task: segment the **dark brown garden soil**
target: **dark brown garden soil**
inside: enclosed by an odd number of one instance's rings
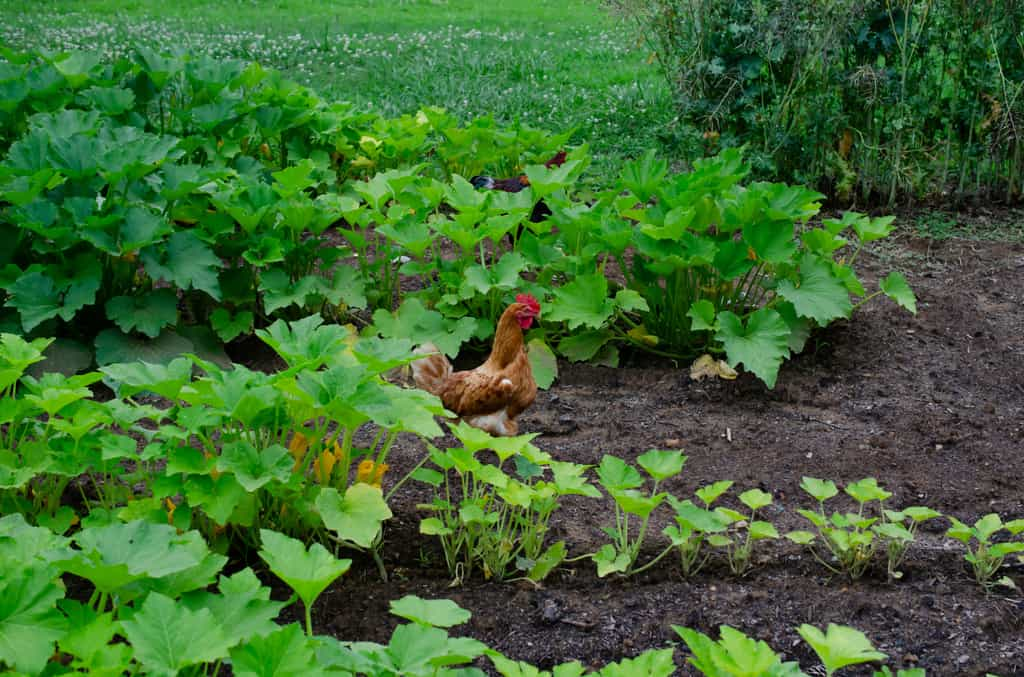
[[[938,242],[907,237],[861,255],[862,275],[872,281],[894,267],[905,272],[919,299],[916,317],[880,298],[811,340],[805,352],[784,365],[774,391],[747,374],[732,382],[692,382],[685,367],[659,363],[609,369],[561,364],[559,381],[520,420],[520,431],[541,433],[535,443],[557,458],[595,465],[606,452],[632,459],[649,448],[680,447],[689,457],[682,476],[664,488],[682,497],[713,480],[732,479],[740,490],[757,486],[774,494],[779,509],[768,515],[782,531],[807,527],[794,509],[813,506],[798,486],[804,474],[843,483],[872,475],[893,493],[893,506],[926,505],[969,522],[993,510],[1006,518],[1024,517],[1024,245],[956,240]],[[719,624],[736,626],[810,669],[817,662],[794,630],[800,623],[853,625],[867,634],[895,667],[924,667],[930,675],[1024,675],[1024,599],[1011,589],[986,595],[966,572],[958,544],[944,538],[945,519],[926,526],[897,583],[886,583],[884,569],[854,583],[830,574],[806,551],[786,541],[762,547],[759,566],[743,579],[732,577],[720,561],[685,581],[670,556],[636,579],[597,578],[592,562],[584,560],[558,570],[540,587],[473,579],[453,588],[436,544],[418,533],[417,504],[429,498],[423,487],[407,487],[395,497],[384,553],[392,581],[380,582],[372,565],[363,561],[315,605],[317,630],[348,640],[386,641],[397,621],[387,613],[388,601],[407,594],[450,598],[474,613],[471,621],[458,629],[513,657],[545,667],[574,658],[594,667],[677,641],[672,623],[716,634]],[[599,527],[611,520],[609,501],[570,500],[554,516],[552,538],[566,540],[571,556],[592,552],[605,542]],[[392,478],[402,475],[424,452],[414,441],[402,439],[390,456]],[[648,558],[661,547],[665,515],[654,528]],[[1024,565],[1004,570],[1024,587]],[[683,664],[686,646],[679,643],[676,662]]]

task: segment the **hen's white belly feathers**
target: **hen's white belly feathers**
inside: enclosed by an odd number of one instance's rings
[[[467,424],[490,433],[495,436],[510,436],[516,434],[517,426],[508,416],[506,408],[490,414],[466,417],[463,419]]]

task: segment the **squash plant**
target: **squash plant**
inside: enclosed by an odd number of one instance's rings
[[[601,495],[583,476],[588,466],[555,460],[532,444],[533,435],[496,438],[460,422],[448,427],[463,446],[440,450],[432,448],[429,459],[436,468],[422,467],[413,472],[414,478],[433,487],[432,502],[421,506],[431,514],[420,522],[420,532],[440,539],[447,567],[455,580],[461,582],[479,568],[487,579],[504,580],[514,575],[536,581],[543,579],[564,560],[567,553],[564,541],[547,545],[548,525],[563,496],[576,495],[597,498]],[[494,452],[497,464],[481,458],[486,452]]]
[[[145,478],[145,459],[140,459],[139,465],[131,474],[116,461],[119,456],[129,452],[135,456],[135,441],[114,432],[110,426],[126,422],[118,402],[100,403],[93,399],[89,386],[101,379],[102,374],[90,373],[67,377],[54,373],[39,374],[38,378],[25,373],[29,368],[43,360],[43,352],[51,343],[52,339],[36,339],[29,342],[14,334],[0,334],[0,512],[19,512],[62,533],[78,520],[75,513],[61,501],[72,480],[85,473],[91,473],[90,491],[80,488],[85,505],[111,505],[124,500],[129,493],[127,482]]]
[[[583,275],[554,293],[555,317],[587,330],[584,351],[580,335],[567,340],[563,352],[576,359],[587,359],[610,342],[627,343],[645,351],[670,357],[691,358],[703,352],[723,354],[731,367],[741,364],[772,388],[783,360],[801,350],[811,330],[850,316],[858,306],[883,293],[911,312],[917,312],[914,297],[901,273],[893,272],[882,281],[878,292],[868,294],[851,267],[864,244],[892,233],[891,217],[871,218],[851,212],[813,227],[807,222],[819,212],[822,195],[804,188],[770,183],[741,184],[749,170],[739,149],[731,149],[717,157],[696,161],[693,171],[669,177],[666,163],[657,159],[653,151],[623,168],[619,189],[602,195],[604,218],[618,219],[619,226],[601,225],[601,232],[591,237],[598,254],[615,260],[626,282],[623,290]]]
[[[215,542],[234,537],[255,547],[256,528],[268,528],[292,534],[333,533],[337,541],[351,547],[374,550],[380,545],[381,523],[390,517],[381,487],[388,451],[399,433],[410,432],[429,439],[442,434],[433,416],[445,413],[438,399],[424,392],[400,388],[382,380],[381,374],[412,359],[410,342],[358,339],[339,325],[324,325],[318,315],[291,323],[277,322],[259,334],[289,366],[277,374],[258,373],[237,365],[229,371],[197,358],[180,358],[165,366],[138,363],[103,367],[123,398],[156,390],[173,404],[155,414],[150,424],[135,429],[163,450],[167,463],[163,476],[153,483],[150,507],[169,506],[175,520],[196,526]],[[366,448],[355,445],[355,431],[365,424],[374,424],[378,433]],[[191,378],[193,363],[203,371],[202,377]],[[369,464],[368,471],[354,472],[361,461]],[[181,496],[173,505],[166,501]]]
[[[192,55],[161,55],[140,46],[131,57],[108,63],[96,55],[81,53],[51,55],[2,53],[0,76],[0,233],[10,245],[0,252],[0,327],[22,333],[60,335],[92,346],[99,364],[125,362],[141,352],[159,362],[189,351],[213,354],[217,344],[248,334],[278,318],[297,319],[315,312],[330,320],[346,319],[363,307],[390,309],[401,299],[400,266],[429,283],[437,272],[448,272],[457,289],[465,279],[485,279],[462,274],[473,259],[445,264],[439,254],[438,234],[448,220],[439,213],[448,183],[457,172],[516,170],[554,152],[567,138],[522,126],[505,129],[484,117],[463,130],[455,119],[436,108],[389,120],[321,99],[314,92],[256,64]],[[462,315],[494,316],[500,293],[470,287],[456,303]],[[509,231],[531,207],[520,200],[490,222]],[[522,271],[505,270],[505,286]],[[331,231],[340,233],[348,246],[339,246]]]

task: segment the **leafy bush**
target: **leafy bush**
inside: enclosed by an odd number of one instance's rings
[[[568,230],[562,240],[583,239],[579,262],[616,261],[625,281],[625,289],[614,289],[601,274],[584,274],[555,291],[547,320],[564,320],[568,329],[584,329],[562,340],[557,348],[571,359],[589,359],[616,342],[665,356],[692,358],[703,352],[724,353],[731,367],[740,363],[772,387],[783,359],[801,350],[811,330],[850,316],[856,308],[882,292],[913,313],[917,304],[903,276],[895,271],[882,281],[878,292],[867,294],[852,266],[865,243],[887,236],[893,229],[891,217],[872,218],[849,211],[840,219],[825,219],[820,227],[807,224],[818,212],[822,195],[803,188],[767,183],[740,184],[749,169],[738,150],[730,150],[717,157],[697,162],[694,171],[668,177],[666,164],[651,153],[624,167],[621,180],[624,191],[605,192],[588,211],[594,215],[590,231]],[[854,305],[850,295],[864,297]],[[554,221],[563,226],[556,210]]]
[[[429,439],[442,434],[433,416],[445,412],[436,398],[422,391],[400,388],[381,379],[381,374],[412,359],[409,341],[356,338],[339,325],[323,325],[318,315],[289,324],[280,320],[259,335],[290,365],[285,371],[268,375],[236,366],[229,371],[200,360],[177,359],[165,366],[137,363],[103,367],[123,397],[154,390],[171,401],[171,408],[155,411],[143,405],[144,417],[159,426],[134,426],[168,462],[162,480],[153,486],[153,501],[162,506],[167,498],[182,497],[173,510],[214,538],[229,528],[228,535],[250,541],[257,527],[267,527],[290,534],[308,535],[325,527],[348,547],[377,550],[382,522],[391,516],[380,487],[388,452],[397,435],[406,431]],[[369,423],[378,431],[370,446],[359,448],[353,443],[356,430]],[[200,378],[191,379],[193,361],[205,372]]]
[[[632,20],[653,53],[673,90],[685,129],[682,135],[686,155],[714,154],[721,149],[748,144],[758,174],[828,188],[842,200],[878,198],[892,203],[898,196],[983,194],[1015,199],[1024,194],[1021,123],[1024,108],[1024,6],[1010,2],[967,3],[956,0],[832,0],[810,4],[794,0],[747,2],[735,0],[604,0],[607,5]]]

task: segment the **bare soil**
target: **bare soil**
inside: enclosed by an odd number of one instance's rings
[[[862,277],[872,282],[893,267],[905,272],[919,299],[916,317],[880,298],[812,339],[805,352],[784,365],[774,391],[747,374],[732,382],[692,382],[685,366],[636,359],[617,370],[560,363],[560,378],[520,420],[520,431],[541,433],[535,443],[558,458],[593,465],[609,452],[631,460],[649,448],[682,448],[689,458],[682,475],[664,488],[683,498],[707,483],[730,478],[739,490],[757,486],[775,495],[777,510],[768,514],[782,532],[807,526],[794,509],[814,506],[798,486],[804,474],[843,483],[872,475],[893,494],[892,506],[926,505],[969,522],[993,510],[1007,519],[1024,515],[1024,245],[960,240],[934,241],[906,237],[861,255]],[[396,494],[384,552],[392,580],[383,583],[367,561],[323,596],[314,609],[318,630],[349,640],[385,641],[398,621],[388,614],[388,601],[406,594],[450,598],[474,613],[471,622],[457,629],[512,657],[546,667],[575,658],[592,667],[675,642],[680,666],[687,650],[669,626],[676,624],[715,634],[722,623],[738,627],[809,668],[818,661],[794,631],[799,624],[851,624],[867,634],[895,668],[922,667],[931,675],[1024,675],[1024,600],[1013,590],[986,595],[966,571],[958,543],[943,538],[947,520],[928,522],[903,568],[904,580],[888,584],[883,567],[854,582],[832,575],[805,550],[784,540],[758,550],[759,565],[744,578],[734,578],[719,560],[690,580],[683,579],[671,555],[636,579],[597,578],[593,564],[586,560],[558,569],[542,586],[471,579],[453,588],[436,543],[419,534],[416,504],[429,499],[424,487],[410,486]],[[552,539],[565,539],[572,556],[594,551],[606,541],[598,527],[611,521],[610,501],[570,500],[554,515]],[[390,456],[390,477],[400,477],[424,452],[413,440],[401,440]],[[647,558],[661,549],[666,513],[654,527]],[[1024,566],[1013,562],[1003,571],[1024,587]],[[871,674],[851,668],[842,674]]]

